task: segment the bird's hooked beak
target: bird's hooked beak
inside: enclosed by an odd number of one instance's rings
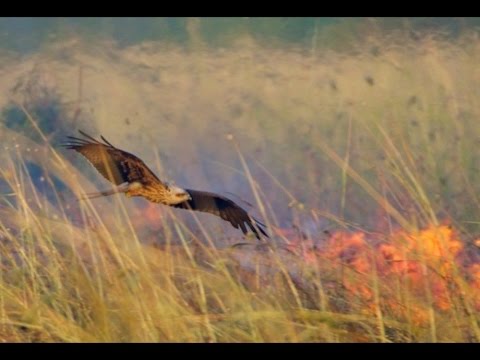
[[[181,188],[174,185],[170,185],[169,187],[175,198],[179,200],[179,202],[187,201],[192,199],[190,194],[185,190]]]

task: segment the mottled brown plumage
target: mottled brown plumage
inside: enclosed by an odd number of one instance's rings
[[[213,193],[188,189],[182,189],[162,181],[147,167],[143,161],[134,155],[115,147],[102,136],[103,143],[97,140],[81,131],[80,132],[85,138],[80,138],[68,136],[69,141],[64,146],[69,149],[73,149],[83,155],[97,170],[101,175],[118,187],[112,190],[86,195],[90,198],[101,196],[106,196],[123,191],[127,197],[140,196],[155,203],[159,203],[183,209],[205,212],[216,215],[229,222],[236,228],[240,228],[245,235],[249,228],[259,240],[261,234],[268,237],[263,228],[265,225],[249,215],[246,211],[231,200],[223,196]]]

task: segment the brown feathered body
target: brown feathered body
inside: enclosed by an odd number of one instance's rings
[[[162,181],[147,167],[143,161],[134,155],[115,147],[102,136],[103,143],[80,131],[85,138],[69,137],[69,142],[63,145],[67,148],[75,150],[84,156],[97,170],[101,175],[118,187],[113,190],[87,195],[87,197],[107,196],[115,193],[122,192],[128,197],[138,196],[143,197],[151,202],[163,204],[183,209],[206,212],[216,215],[229,222],[236,228],[240,228],[245,235],[249,228],[259,240],[261,234],[268,237],[263,228],[264,225],[250,215],[233,201],[223,196],[214,193],[180,188]]]
[[[170,205],[174,204],[173,200],[169,194],[165,186],[160,186],[157,184],[146,184],[148,185],[138,183],[138,185],[134,182],[133,186],[129,186],[128,190],[124,194],[128,197],[135,197],[133,196],[143,197],[152,202],[161,204]]]

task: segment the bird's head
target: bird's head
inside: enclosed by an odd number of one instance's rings
[[[168,185],[169,199],[169,203],[172,205],[178,204],[192,199],[189,193],[185,190],[172,184]]]

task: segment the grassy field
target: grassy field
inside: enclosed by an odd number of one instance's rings
[[[245,37],[228,48],[210,48],[194,35],[188,49],[153,42],[122,48],[108,42],[87,42],[77,39],[53,43],[32,55],[0,54],[0,239],[0,341],[290,342],[480,342],[480,183],[478,179],[480,132],[478,90],[480,83],[480,41],[475,34],[466,33],[453,42],[431,33],[414,39],[392,32],[387,35],[374,33],[349,51],[264,47]],[[80,194],[110,187],[79,155],[58,146],[69,135],[75,135],[78,129],[106,138],[113,144],[142,158],[161,177],[184,187],[217,192],[231,197],[267,224],[272,238],[266,243],[242,237],[240,232],[212,215],[191,213],[120,196],[77,202]]]

